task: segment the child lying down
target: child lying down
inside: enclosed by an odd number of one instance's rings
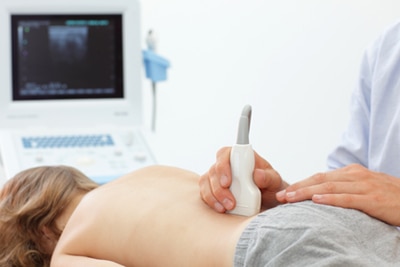
[[[20,173],[6,183],[0,193],[0,266],[50,266],[58,267],[91,266],[206,266],[252,266],[398,266],[400,260],[400,233],[397,229],[358,211],[314,204],[309,202],[282,205],[263,212],[253,218],[217,213],[203,203],[198,192],[198,175],[178,168],[155,166],[139,170],[99,187],[76,169],[64,166],[33,168]]]

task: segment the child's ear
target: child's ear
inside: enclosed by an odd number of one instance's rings
[[[48,254],[52,254],[57,243],[57,240],[55,235],[48,227],[44,226],[42,229],[43,237],[42,235],[41,242],[41,246],[45,249]]]
[[[45,238],[47,239],[51,239],[52,236],[54,236],[53,232],[47,227],[45,226],[42,228],[42,232]]]

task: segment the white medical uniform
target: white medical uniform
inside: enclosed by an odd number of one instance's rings
[[[358,163],[372,170],[386,173],[400,178],[400,21],[399,21],[384,31],[382,35],[366,50],[362,62],[358,82],[353,94],[351,102],[351,118],[347,129],[343,135],[340,144],[328,157],[328,169],[334,169],[339,168],[352,163]]]

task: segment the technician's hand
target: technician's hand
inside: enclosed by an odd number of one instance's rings
[[[228,210],[232,210],[235,206],[236,202],[234,197],[229,189],[232,180],[231,176],[230,159],[230,155],[231,147],[223,147],[217,153],[216,163],[212,165],[208,172],[201,176],[199,182],[201,196],[204,202],[218,212],[222,213]],[[254,152],[255,154],[255,169],[253,173],[253,178],[255,183],[260,189],[262,193],[262,208],[265,209],[273,207],[279,204],[276,198],[276,192],[285,189],[287,185],[267,161]]]
[[[371,171],[361,165],[353,164],[340,169],[324,173],[320,173],[290,186],[277,194],[278,201],[284,202],[296,202],[308,199],[312,199],[316,203],[355,209],[359,210],[369,215],[385,222],[389,224],[399,226],[400,224],[400,207],[400,179],[386,174]]]

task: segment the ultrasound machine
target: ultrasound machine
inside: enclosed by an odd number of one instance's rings
[[[43,165],[67,165],[76,167],[100,184],[105,183],[136,169],[150,165],[156,162],[143,130],[142,119],[143,112],[141,91],[142,69],[142,62],[139,3],[135,0],[81,0],[77,1],[55,0],[26,1],[22,0],[2,0],[0,4],[0,57],[2,61],[0,68],[0,152],[7,179],[27,168]]]

